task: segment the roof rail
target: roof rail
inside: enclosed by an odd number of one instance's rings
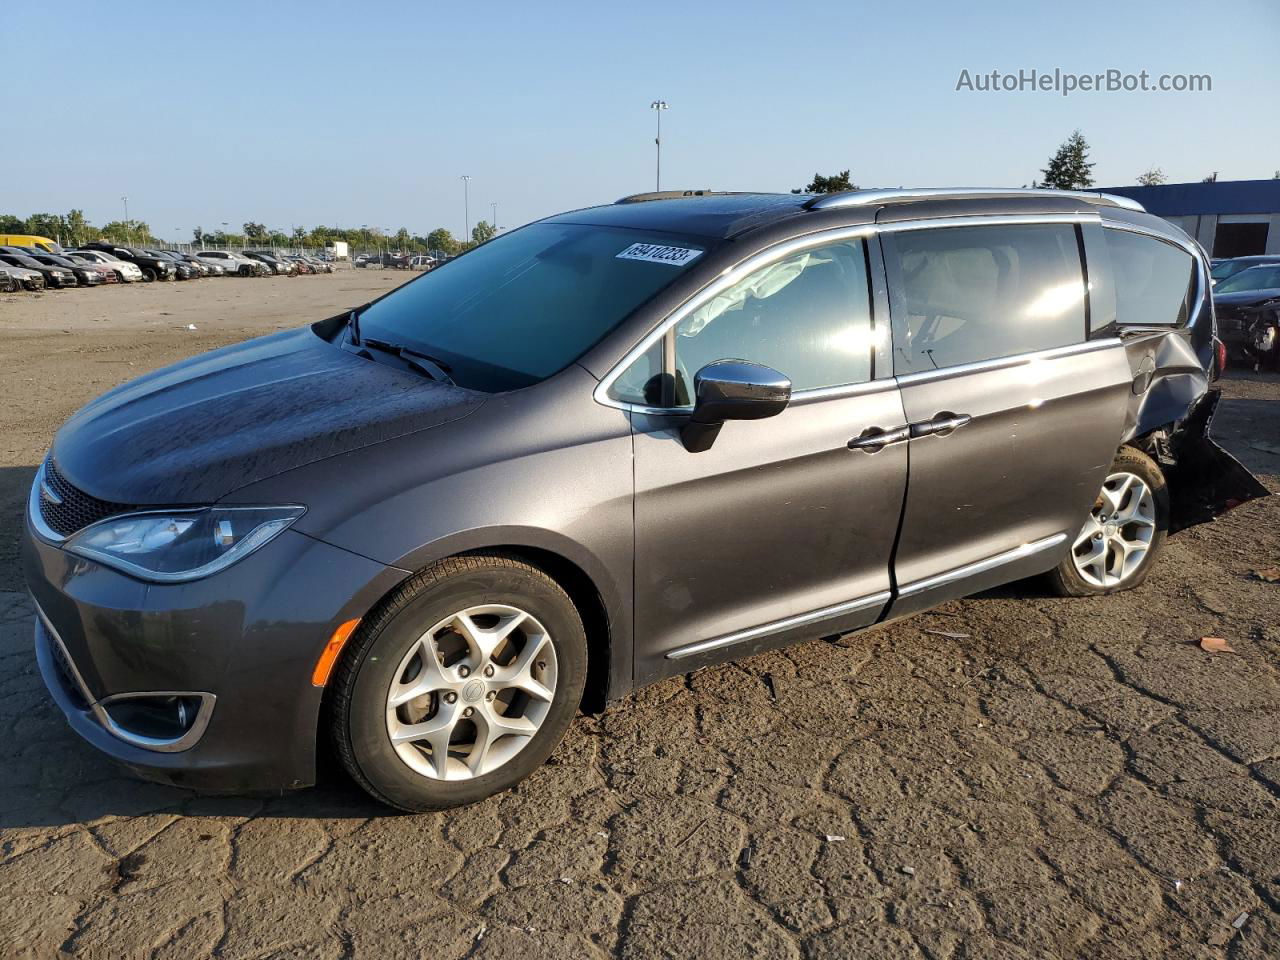
[[[1138,202],[1127,197],[1097,192],[1060,190],[1044,188],[997,188],[894,188],[857,190],[816,196],[805,204],[805,208],[812,210],[875,205],[933,199],[991,198],[1028,196],[1037,197],[1067,197],[1091,203],[1114,206],[1145,213],[1145,208]]]
[[[615,204],[620,204],[699,196],[717,196],[732,195],[743,191],[716,191],[705,189],[699,190],[677,190],[645,192],[625,196],[615,201]]]

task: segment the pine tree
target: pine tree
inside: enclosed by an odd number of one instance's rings
[[[1168,181],[1168,177],[1160,167],[1152,167],[1145,172],[1139,175],[1136,179],[1137,184],[1145,186],[1151,186],[1163,184]]]
[[[1078,189],[1090,187],[1093,183],[1091,172],[1094,164],[1088,162],[1088,145],[1078,128],[1059,148],[1042,172],[1044,176],[1043,186],[1056,189]]]

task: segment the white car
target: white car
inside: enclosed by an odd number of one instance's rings
[[[215,251],[199,251],[194,254],[199,259],[207,263],[221,265],[228,276],[235,275],[260,275],[263,271],[263,266],[260,262],[246,256],[229,251]]]
[[[115,271],[121,282],[135,282],[144,280],[142,271],[137,265],[120,259],[105,251],[76,249],[69,252],[83,259],[96,264],[106,266]]]

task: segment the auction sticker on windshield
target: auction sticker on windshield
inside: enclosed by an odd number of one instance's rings
[[[640,243],[635,243],[615,256],[619,259],[627,259],[681,266],[688,264],[702,254],[702,250],[663,245]]]

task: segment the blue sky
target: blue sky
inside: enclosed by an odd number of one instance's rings
[[[1280,166],[1279,3],[1239,0],[1226,8],[1195,2],[934,3],[556,3],[266,3],[120,3],[10,4],[0,20],[0,61],[9,64],[5,149],[0,152],[1,213],[63,212],[77,206],[96,224],[119,218],[124,194],[133,215],[166,239],[253,219],[278,227],[330,223],[463,231],[462,174],[470,174],[471,220],[489,217],[494,200],[502,227],[653,187],[654,98],[671,104],[663,116],[663,187],[783,190],[805,184],[814,172],[849,168],[860,185],[1022,185],[1037,177],[1048,155],[1077,126],[1091,143],[1097,184],[1125,184],[1153,164],[1175,180],[1269,178]],[[1208,73],[1214,86],[1209,93],[957,93],[959,73],[1055,69],[1076,72]],[[40,118],[18,122],[19,106]]]

